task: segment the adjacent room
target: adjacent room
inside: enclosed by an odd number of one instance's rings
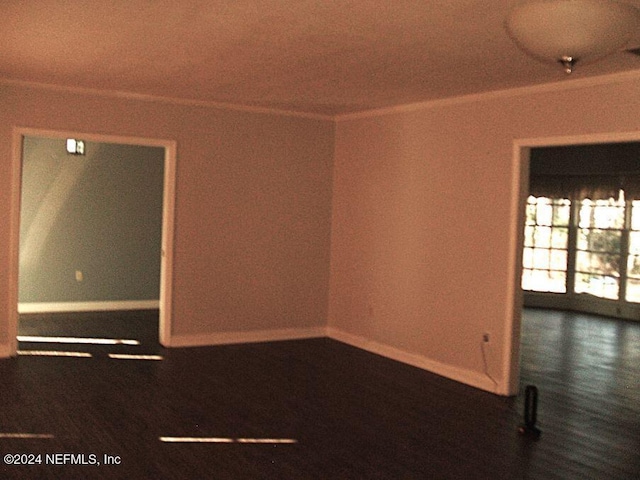
[[[22,162],[18,309],[20,313],[36,313],[56,311],[81,311],[143,309],[159,309],[163,192],[164,148],[92,142],[73,139],[24,136],[22,150]]]
[[[92,0],[80,3],[4,2],[0,8],[0,203],[5,221],[0,231],[0,468],[3,478],[363,478],[531,478],[637,478],[640,474],[640,325],[636,302],[636,271],[636,152],[573,157],[569,173],[555,153],[566,148],[635,147],[640,141],[640,1],[610,2],[575,0],[471,2],[350,3],[259,1],[228,3],[203,1],[106,3]],[[584,188],[556,178],[565,175],[617,178]],[[526,390],[537,386],[535,422]],[[560,23],[551,35],[537,21]],[[613,212],[618,220],[604,220],[600,212]]]

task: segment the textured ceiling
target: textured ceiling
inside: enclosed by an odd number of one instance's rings
[[[504,19],[517,0],[474,1],[470,0],[180,0],[1,0],[0,5],[0,77],[4,79],[141,94],[328,115],[340,114],[514,87],[567,80],[560,66],[543,64],[522,54],[505,34]],[[630,70],[640,70],[640,57],[621,52],[592,65],[578,65],[572,79]],[[626,2],[640,7],[640,0]],[[632,46],[640,46],[640,36]]]

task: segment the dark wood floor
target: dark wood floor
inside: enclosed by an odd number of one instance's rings
[[[74,316],[24,317],[20,324],[20,335],[76,335],[141,339],[141,346],[116,345],[108,346],[20,344],[20,350],[71,350],[92,353],[92,358],[22,356],[0,361],[0,433],[31,433],[54,435],[36,439],[0,438],[0,454],[40,454],[42,463],[66,460],[50,455],[68,453],[102,462],[104,453],[121,459],[121,465],[0,465],[1,479],[113,479],[514,479],[640,479],[640,324],[545,310],[526,310],[523,324],[522,385],[535,384],[539,390],[538,424],[543,434],[537,442],[518,435],[517,428],[522,422],[524,397],[499,397],[328,339],[166,350],[157,344],[157,312],[83,315],[84,321]],[[161,443],[164,436],[226,438],[228,443]],[[165,360],[115,360],[107,355],[111,352],[163,355]],[[242,443],[237,439],[288,439],[297,443]]]

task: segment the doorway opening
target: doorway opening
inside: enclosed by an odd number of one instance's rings
[[[509,321],[508,330],[512,333],[507,340],[510,344],[508,356],[508,389],[511,394],[517,394],[519,386],[520,351],[524,298],[522,286],[524,265],[523,256],[525,249],[525,226],[527,222],[527,206],[530,190],[531,153],[532,149],[548,147],[568,147],[575,146],[629,143],[640,141],[640,132],[628,132],[624,133],[600,134],[566,137],[551,137],[516,140],[514,144],[514,184],[519,186],[513,198],[512,210],[513,214],[512,233],[512,273],[513,289],[511,293],[512,311]]]
[[[176,147],[174,141],[17,128],[14,132],[11,240],[10,300],[15,307],[10,313],[9,332],[14,340],[11,355],[17,355],[19,313],[120,311],[158,309],[158,339],[161,345],[169,347],[171,340],[173,233]],[[81,139],[83,152],[68,151],[68,139]],[[146,189],[146,196],[135,180],[157,185]],[[66,143],[67,151],[53,154],[56,148],[64,149]]]

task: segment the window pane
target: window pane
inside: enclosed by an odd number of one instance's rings
[[[576,293],[587,293],[601,298],[614,299],[618,299],[619,285],[618,279],[609,276],[586,274],[588,273],[577,273],[575,289]]]
[[[575,293],[587,293],[589,285],[588,286],[590,275],[586,274],[578,273],[575,276],[575,288],[574,286]]]
[[[550,267],[553,270],[566,271],[567,265],[567,250],[551,250]]]
[[[578,236],[578,249],[599,252],[620,252],[621,242],[621,232],[616,230],[584,229],[580,229]]]
[[[629,253],[634,254],[640,254],[640,232],[630,232],[629,237]]]
[[[545,247],[547,248],[551,246],[551,227],[536,227],[534,235],[534,241],[536,247]]]
[[[549,292],[558,293],[566,293],[566,271],[550,271],[549,274],[549,282],[548,284]]]
[[[612,276],[619,276],[619,269],[620,255],[607,253],[595,253],[578,251],[576,255],[576,271],[587,273],[593,273]]]
[[[640,201],[636,200],[631,202],[631,222],[629,236],[629,253],[627,261],[627,280],[626,285],[625,300],[629,302],[640,303],[640,231]]]
[[[532,271],[528,269],[523,269],[522,275],[521,286],[523,290],[532,290],[532,283],[531,279],[532,275]]]
[[[585,229],[580,229],[578,232],[577,245],[577,249],[580,250],[588,250],[589,248],[589,237],[588,239],[589,230]]]
[[[628,302],[632,302],[639,303],[640,301],[640,279],[627,279],[626,299]]]
[[[607,205],[596,205],[594,212],[594,227],[603,229],[610,228],[624,228],[624,204],[619,206]]]
[[[533,267],[539,269],[549,269],[550,265],[550,252],[548,249],[544,249],[535,248],[533,251]]]
[[[533,249],[531,248],[524,248],[523,257],[523,267],[526,268],[532,268],[533,266]]]
[[[601,229],[614,228],[622,228],[624,225],[624,202],[612,199],[606,200],[598,200],[594,202],[587,199],[582,201],[579,216],[579,228],[597,228]]]
[[[530,197],[529,199],[529,203],[527,204],[526,213],[526,225],[535,225],[536,223],[536,207],[535,203],[531,203],[533,198],[533,201],[535,201],[535,197]]]
[[[553,207],[551,203],[546,199],[538,199],[536,217],[537,225],[552,226],[553,211]]]
[[[591,210],[592,212],[591,203],[589,200],[584,200],[581,205],[579,213],[579,228],[589,228],[591,225]]]
[[[640,230],[640,201],[633,201],[632,204],[631,225],[631,229],[634,230]]]
[[[568,226],[570,218],[570,200],[557,200],[554,211],[553,226]]]
[[[568,246],[568,228],[553,228],[552,235],[551,244],[553,248],[561,248],[566,249]]]
[[[627,263],[627,276],[629,277],[640,278],[640,256],[636,255],[629,255]]]
[[[561,293],[566,293],[566,273],[546,270],[523,270],[522,287],[525,290],[544,292]]]
[[[534,246],[534,237],[535,227],[533,226],[527,225],[525,228],[525,246],[530,247]]]

